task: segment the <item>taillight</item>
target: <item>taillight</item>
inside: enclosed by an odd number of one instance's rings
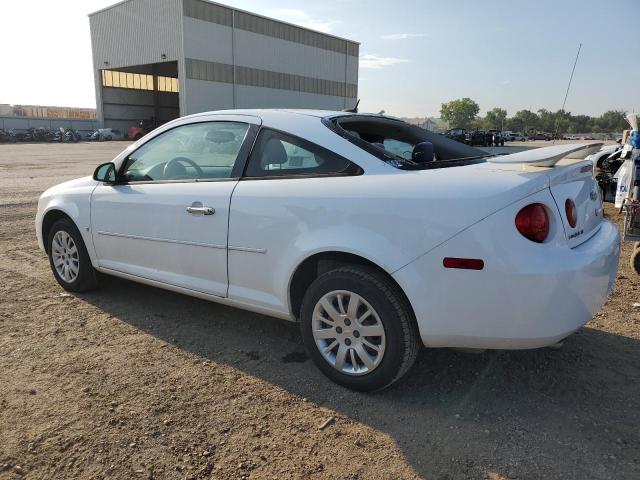
[[[565,209],[566,217],[568,221],[571,228],[575,228],[577,223],[577,210],[575,204],[570,198],[565,201]]]
[[[527,206],[520,210],[516,216],[515,221],[516,227],[523,236],[534,242],[541,243],[547,238],[549,231],[549,219],[545,208],[542,204],[536,203]]]

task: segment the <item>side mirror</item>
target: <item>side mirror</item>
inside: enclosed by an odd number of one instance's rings
[[[108,162],[100,165],[95,170],[93,175],[93,179],[97,181],[111,184],[116,183],[117,178],[115,166],[112,162]]]
[[[617,139],[616,142],[617,144],[621,144],[622,143],[622,139]]]

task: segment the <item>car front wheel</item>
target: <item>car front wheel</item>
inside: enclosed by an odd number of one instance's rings
[[[304,297],[301,310],[301,329],[305,348],[316,365],[324,374],[336,383],[355,390],[370,391],[383,389],[401,378],[413,364],[420,348],[419,332],[411,308],[397,286],[384,275],[372,268],[354,266],[340,268],[323,274],[312,283]]]
[[[48,253],[51,269],[58,283],[66,290],[76,292],[82,292],[95,288],[97,284],[96,275],[80,233],[72,222],[67,219],[61,219],[54,223],[49,233],[48,242]]]

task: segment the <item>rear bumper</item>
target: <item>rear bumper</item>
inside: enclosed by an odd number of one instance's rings
[[[504,232],[504,225],[513,224],[513,213],[509,207],[506,213],[499,212],[470,228],[417,260],[397,271],[393,275],[408,296],[416,315],[423,343],[429,347],[455,347],[499,349],[522,349],[543,347],[557,342],[577,330],[592,318],[602,306],[612,292],[617,272],[620,249],[620,237],[617,228],[608,221],[603,221],[597,233],[581,245],[572,249],[562,243],[560,230],[549,243],[535,244],[510,231]],[[441,265],[444,257],[482,258],[486,267],[481,271],[446,269]]]

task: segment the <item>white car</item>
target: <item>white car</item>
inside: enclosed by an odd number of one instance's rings
[[[594,167],[601,168],[604,160],[613,154],[621,150],[622,150],[623,146],[618,144],[612,145],[604,146],[598,151],[586,157],[594,163]]]
[[[605,219],[589,161],[580,160],[590,152],[589,145],[565,145],[488,158],[486,153],[389,117],[326,111],[241,110],[204,113],[178,119],[158,128],[94,171],[94,176],[70,181],[49,189],[40,197],[35,224],[40,247],[48,254],[55,279],[68,291],[83,291],[95,287],[97,271],[300,323],[305,346],[317,366],[331,379],[354,390],[382,389],[402,377],[413,364],[420,346],[484,349],[529,349],[558,343],[593,317],[612,290],[617,271],[620,240],[617,228]]]
[[[515,132],[510,135],[510,141],[528,141],[528,136],[525,135],[519,132]]]

